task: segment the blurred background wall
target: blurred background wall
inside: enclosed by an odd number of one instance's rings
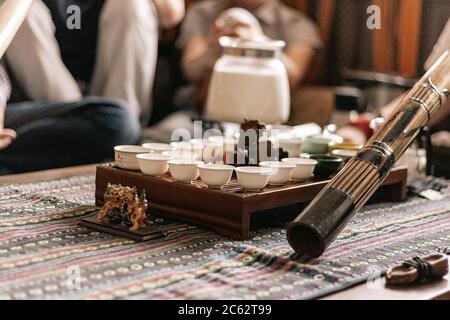
[[[282,0],[288,5],[303,12],[317,22],[322,38],[325,43],[325,48],[319,55],[309,73],[306,82],[313,85],[340,85],[346,81],[346,70],[362,70],[397,75],[413,79],[423,73],[423,65],[433,46],[450,16],[450,0]],[[180,52],[176,50],[174,43],[178,34],[178,29],[163,31],[160,46],[160,52],[155,92],[155,104],[166,107],[157,109],[151,122],[156,123],[171,111],[171,98],[176,89],[185,82],[179,67]],[[371,5],[378,5],[381,10],[381,30],[368,30],[367,25],[367,8]],[[194,2],[203,0],[185,0],[188,7]]]

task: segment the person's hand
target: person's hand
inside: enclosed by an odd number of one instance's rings
[[[256,19],[252,16],[247,16],[245,15],[241,16],[235,13],[234,14],[230,13],[227,15],[225,12],[224,16],[219,17],[214,23],[210,35],[210,44],[213,45],[218,46],[218,39],[223,36],[237,37],[243,40],[259,40],[267,38],[264,33],[260,25]]]
[[[208,38],[208,42],[211,53],[215,56],[220,57],[221,52],[221,48],[219,43],[219,39],[222,37],[226,36],[233,37],[237,37],[237,35],[234,30],[228,30],[224,28],[218,23],[216,21],[212,27],[210,34]]]
[[[268,38],[264,34],[259,26],[254,25],[243,22],[235,21],[233,23],[226,26],[221,23],[221,21],[217,21],[213,26],[208,39],[209,46],[211,55],[217,58],[221,57],[221,48],[219,42],[219,38],[226,36],[230,37],[239,38],[243,40],[254,40],[256,41]]]
[[[266,37],[261,29],[260,25],[237,20],[233,20],[226,23],[222,20],[218,19],[215,23],[212,30],[211,35],[211,40],[216,42],[222,36],[237,37],[244,40],[254,40],[265,39]]]
[[[11,129],[4,129],[0,128],[0,150],[2,150],[10,146],[17,137],[17,135],[15,131]]]
[[[263,40],[267,38],[263,32],[260,26],[248,23],[240,22],[236,22],[232,25],[232,29],[235,35],[236,34],[240,39],[247,40],[252,40],[254,41]]]
[[[13,141],[17,138],[17,134],[14,130],[10,129],[5,129],[4,126],[4,120],[6,105],[6,103],[0,102],[0,150],[2,150],[6,148],[10,145],[11,145]]]

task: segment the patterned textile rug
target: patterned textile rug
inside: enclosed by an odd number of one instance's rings
[[[165,238],[144,243],[139,243],[78,227],[80,217],[92,215],[94,190],[94,176],[84,176],[38,183],[0,187],[0,299],[302,299],[315,298],[344,289],[378,275],[391,265],[414,256],[431,253],[450,245],[450,191],[442,201],[428,201],[416,198],[401,204],[386,204],[368,207],[354,219],[322,258],[310,264],[304,264],[290,259],[292,252],[286,241],[285,231],[281,229],[258,230],[250,241],[232,241],[197,227],[160,220],[155,222],[165,233]]]

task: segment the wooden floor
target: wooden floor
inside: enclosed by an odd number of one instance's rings
[[[432,283],[418,285],[397,289],[385,287],[383,278],[367,284],[362,284],[335,294],[329,295],[323,299],[349,300],[361,300],[370,299],[377,300],[381,299],[392,300],[422,300],[443,299],[450,300],[450,276],[447,275],[446,279]],[[95,174],[95,166],[86,166],[71,168],[52,170],[40,172],[0,177],[0,185],[23,183],[30,183],[38,181],[65,178],[78,175],[91,174]]]
[[[51,180],[65,178],[73,176],[89,174],[95,174],[96,165],[87,165],[89,166],[84,166],[52,170],[36,172],[23,174],[13,175],[6,176],[0,177],[0,185],[16,184],[25,183],[30,183],[38,181],[47,180]]]

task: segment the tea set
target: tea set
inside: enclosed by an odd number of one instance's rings
[[[258,166],[237,166],[224,164],[224,151],[237,145],[237,140],[232,138],[214,137],[207,139],[194,139],[190,141],[174,142],[170,144],[156,143],[147,143],[140,146],[115,146],[115,154],[116,166],[123,169],[136,171],[140,170],[143,174],[157,177],[162,176],[169,172],[173,179],[182,183],[190,183],[199,179],[212,189],[219,189],[228,184],[235,172],[239,186],[248,191],[260,191],[268,185],[283,186],[291,181],[302,182],[309,180],[315,176],[321,178],[328,178],[340,170],[345,162],[357,154],[360,147],[350,143],[336,142],[325,136],[315,136],[306,138],[290,137],[285,134],[278,141],[280,146],[290,156],[279,161],[261,161]]]

